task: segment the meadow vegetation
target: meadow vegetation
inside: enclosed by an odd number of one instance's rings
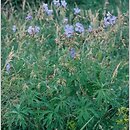
[[[86,1],[89,3],[85,5],[84,1],[79,2],[67,1],[62,0],[60,4],[57,0],[47,3],[40,2],[36,4],[31,4],[26,1],[26,4],[16,9],[14,2],[7,4],[3,3],[1,15],[1,31],[2,35],[1,52],[2,58],[1,69],[2,89],[1,93],[2,115],[2,130],[128,130],[128,89],[128,81],[129,77],[128,72],[128,57],[129,35],[128,25],[129,21],[128,16],[128,1],[119,1],[119,6],[111,4],[111,0],[107,4],[105,1],[101,1],[104,4],[100,4],[100,1]]]

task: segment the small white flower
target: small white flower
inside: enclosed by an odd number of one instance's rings
[[[64,0],[62,0],[61,3],[61,5],[65,8],[66,8],[67,2]]]
[[[68,18],[64,18],[63,21],[63,23],[67,24],[68,22]]]
[[[109,16],[110,18],[111,14],[109,11],[106,15],[107,15],[108,18]]]
[[[92,27],[93,26],[89,25],[88,32],[92,32]]]
[[[17,27],[16,29],[16,25],[13,25],[12,29],[14,33],[15,31],[16,33]]]
[[[80,13],[80,9],[78,8],[74,8],[74,14],[76,15]]]
[[[60,4],[59,0],[53,0],[53,4],[58,7],[60,6]]]
[[[54,10],[47,10],[46,12],[48,16],[52,15],[53,11]]]

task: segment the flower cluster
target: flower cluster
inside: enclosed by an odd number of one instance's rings
[[[30,26],[29,26],[28,30],[27,30],[30,35],[33,35],[39,32],[40,30],[41,29],[37,26],[34,27]]]
[[[67,26],[66,24],[64,28],[65,34],[67,37],[71,37],[73,35],[74,31],[74,27],[71,25],[67,24]]]
[[[77,7],[78,8],[74,8],[74,14],[76,15],[80,13],[80,9]]]
[[[49,10],[48,7],[48,5],[44,3],[43,4],[43,9],[48,16],[52,15],[53,11],[54,10]]]
[[[67,25],[69,24],[65,25],[64,29],[65,33],[65,34],[67,37],[71,37],[74,33],[74,27],[71,25]],[[83,33],[85,30],[82,24],[78,22],[75,24],[75,31],[79,33]]]
[[[62,7],[66,8],[67,4],[68,3],[64,0],[61,0],[61,4],[59,0],[53,0],[53,4],[57,7],[63,6]]]
[[[75,27],[75,31],[79,33],[83,33],[84,32],[84,28],[82,24],[78,22],[79,23],[76,23]]]
[[[117,17],[114,16],[108,12],[106,16],[104,18],[104,23],[105,27],[108,27],[110,25],[114,25],[116,22]]]

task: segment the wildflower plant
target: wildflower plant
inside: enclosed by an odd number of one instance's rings
[[[66,8],[67,4],[68,3],[64,0],[61,0],[61,6],[65,8]]]
[[[33,35],[39,32],[40,31],[40,27],[36,26],[35,27],[29,26],[29,28],[27,30],[30,35]]]
[[[112,15],[108,12],[104,18],[104,26],[107,27],[110,25],[114,25],[116,22],[117,17],[116,17]]]
[[[52,5],[44,3],[39,6],[30,6],[27,3],[26,9],[22,12],[16,10],[8,16],[8,10],[2,10],[2,20],[1,24],[2,38],[2,62],[1,66],[2,70],[2,95],[1,99],[2,109],[2,129],[17,130],[26,130],[24,129],[33,130],[82,130],[86,129],[91,130],[96,130],[101,129],[108,130],[114,129],[124,130],[128,129],[128,78],[129,80],[128,71],[128,12],[122,13],[119,9],[117,13],[107,12],[105,16],[102,9],[100,20],[98,11],[93,12],[90,8],[85,10],[81,6],[75,8],[69,6],[69,2],[62,0],[53,0],[51,4]],[[31,15],[27,13],[31,11]],[[14,24],[18,26],[13,26]]]
[[[76,15],[80,13],[80,9],[77,7],[78,8],[74,8],[74,14]]]
[[[15,26],[14,24],[12,28],[13,32],[16,32],[17,29],[16,24]]]
[[[67,24],[67,26],[66,24],[64,28],[65,34],[66,37],[71,37],[74,33],[74,27],[71,25]]]
[[[78,22],[79,23],[76,23],[75,27],[75,31],[81,33],[85,32],[84,31],[84,28],[82,24]]]
[[[60,5],[60,1],[58,0],[53,0],[53,4],[57,7],[61,6]]]
[[[70,55],[73,59],[74,57],[75,59],[76,53],[74,48],[70,48]]]
[[[10,71],[10,67],[11,69],[10,63],[7,63],[6,68],[7,73],[11,72]]]
[[[49,16],[51,16],[53,12],[54,11],[49,9],[47,4],[43,3],[43,9],[45,13]]]
[[[26,16],[26,20],[32,20],[33,18],[31,14],[29,14]]]

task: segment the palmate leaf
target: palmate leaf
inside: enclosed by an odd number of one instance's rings
[[[96,99],[97,104],[100,105],[105,102],[105,103],[109,103],[112,99],[111,95],[112,96],[111,90],[109,89],[102,88],[98,90],[96,90],[96,93],[95,91],[94,96]]]
[[[28,117],[31,110],[30,108],[25,107],[20,104],[19,104],[15,106],[7,113],[6,114],[5,116],[7,120],[7,122],[10,128],[14,125],[12,124],[16,125],[13,127],[21,127],[22,129],[23,130],[26,128],[27,128],[27,117]]]
[[[64,125],[63,124],[63,119],[61,115],[59,113],[52,109],[53,110],[48,110],[43,112],[44,120],[43,118],[43,122],[44,128],[45,126],[47,130],[54,129],[54,128],[58,128],[63,129]]]
[[[91,116],[99,117],[97,116],[99,115],[97,115],[93,104],[91,100],[90,100],[86,97],[81,97],[77,103],[77,107],[76,108],[75,113],[77,116],[77,121],[80,127],[81,126],[84,124],[85,124],[85,122],[91,118]]]
[[[55,111],[58,112],[64,113],[67,109],[68,105],[67,102],[66,98],[67,100],[66,96],[63,96],[59,95],[58,97],[54,97],[51,101],[51,102],[54,106]]]

